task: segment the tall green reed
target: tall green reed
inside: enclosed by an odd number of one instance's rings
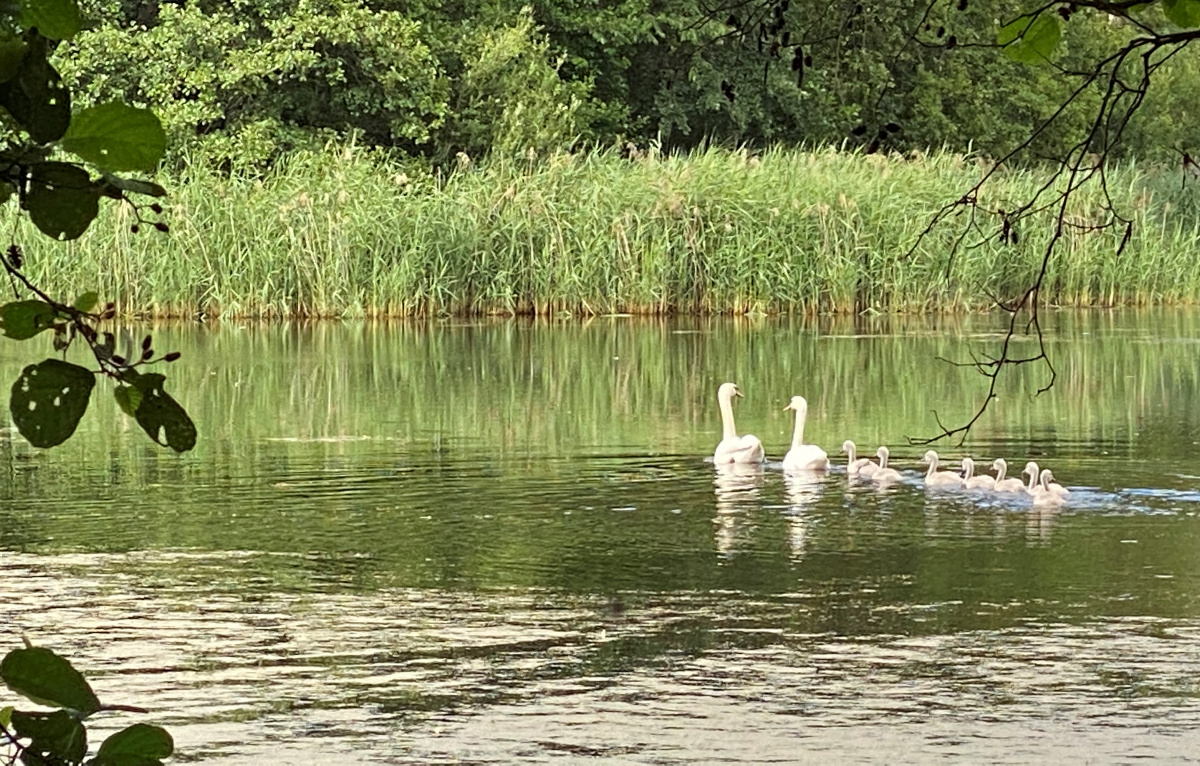
[[[442,175],[353,146],[292,155],[263,175],[215,173],[201,157],[164,183],[171,189],[170,234],[131,233],[131,210],[107,210],[84,238],[69,244],[44,243],[24,230],[18,240],[28,243],[31,275],[55,294],[93,287],[128,314],[339,317],[477,314],[735,313],[972,310],[1020,293],[1039,269],[1050,225],[1025,231],[1019,245],[986,244],[949,250],[965,219],[954,219],[921,238],[934,212],[969,189],[986,169],[981,160],[941,152],[922,157],[868,156],[838,151],[778,149],[757,153],[711,149],[680,156],[649,153],[630,160],[613,151],[555,155],[535,161],[495,160]],[[1195,303],[1200,297],[1195,254],[1200,238],[1196,205],[1169,174],[1131,164],[1111,169],[1108,189],[1136,223],[1133,238],[1117,258],[1121,233],[1068,233],[1055,253],[1043,296],[1064,305]],[[1007,171],[987,187],[985,203],[998,208],[1027,198],[1044,180],[1037,172]],[[1097,188],[1079,194],[1069,215],[1079,222],[1097,220],[1102,200]]]

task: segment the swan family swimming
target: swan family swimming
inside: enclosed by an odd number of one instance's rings
[[[1001,457],[991,463],[995,476],[985,474],[974,475],[975,463],[970,457],[962,458],[962,473],[939,469],[939,455],[930,449],[924,455],[921,462],[928,465],[924,478],[925,486],[979,490],[1001,493],[1015,493],[1030,496],[1035,504],[1057,504],[1065,501],[1071,492],[1056,482],[1050,469],[1041,469],[1035,461],[1027,462],[1021,477],[1028,475],[1028,481],[1007,476],[1007,462]],[[712,456],[715,465],[756,465],[766,462],[765,451],[760,439],[752,435],[738,435],[734,421],[733,399],[743,396],[735,383],[723,383],[718,390],[718,400],[722,422],[722,438]],[[819,446],[805,443],[803,438],[809,403],[801,396],[793,396],[784,410],[794,410],[795,423],[791,445],[782,462],[784,474],[826,471],[830,466],[828,455]],[[887,447],[881,445],[876,452],[878,463],[857,456],[854,441],[846,440],[842,445],[842,452],[847,453],[847,473],[850,477],[883,483],[899,481],[902,474],[888,466],[889,453]]]

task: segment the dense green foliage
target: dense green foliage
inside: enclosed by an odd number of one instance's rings
[[[45,766],[162,766],[162,760],[174,752],[174,744],[170,735],[161,727],[145,724],[134,724],[107,737],[89,759],[86,720],[98,712],[117,709],[133,710],[123,706],[104,706],[83,676],[66,660],[47,648],[27,646],[9,652],[0,663],[0,678],[8,688],[39,705],[57,708],[54,712],[17,710],[10,706],[0,708],[0,763],[6,765]]]
[[[61,58],[65,79],[96,100],[116,98],[152,106],[163,120],[176,147],[198,140],[229,165],[260,163],[287,149],[350,134],[370,145],[393,147],[446,159],[461,151],[474,155],[490,149],[547,150],[576,140],[575,115],[587,88],[561,80],[546,39],[537,32],[528,10],[520,10],[462,26],[447,16],[436,26],[421,23],[421,16],[346,0],[284,0],[266,3],[108,3],[91,5],[87,12],[98,20],[94,28],[78,37]]]
[[[921,22],[928,3],[909,0],[852,5],[792,3],[782,17],[792,48],[760,51],[733,34],[752,17],[717,19],[692,0],[624,0],[615,3],[497,0],[488,3],[373,0],[278,0],[250,3],[89,0],[84,9],[90,28],[57,54],[67,82],[92,101],[118,99],[153,107],[161,116],[177,149],[198,143],[229,164],[259,163],[291,148],[319,145],[334,135],[446,161],[462,152],[474,158],[493,150],[513,155],[594,144],[659,141],[666,150],[712,142],[745,144],[871,142],[874,132],[854,137],[855,126],[890,126],[889,147],[899,150],[938,148],[1004,153],[1053,114],[1077,85],[1059,70],[1085,70],[1139,30],[1099,12],[1081,10],[1056,33],[1055,66],[1027,66],[990,48],[940,44],[950,34],[965,43],[995,41],[1000,19],[1012,19],[1018,6],[997,0],[935,6],[925,34]],[[1142,159],[1167,160],[1178,148],[1200,145],[1200,107],[1192,97],[1200,52],[1184,48],[1158,73],[1149,108],[1136,118],[1125,137],[1124,152]],[[1095,87],[1040,140],[1035,150],[1053,157],[1082,135],[1100,92]],[[1013,59],[1040,55],[1017,34]],[[939,44],[912,39],[919,32]]]
[[[990,306],[991,296],[1011,297],[1027,286],[1040,267],[1046,232],[1023,231],[1019,244],[988,243],[965,249],[948,266],[946,250],[956,231],[940,229],[907,254],[942,202],[975,182],[989,163],[953,153],[911,157],[775,150],[758,154],[711,149],[685,156],[652,153],[630,160],[611,152],[553,155],[534,162],[496,159],[446,175],[392,162],[378,152],[349,148],[291,155],[268,173],[219,173],[201,159],[167,181],[174,190],[170,237],[133,236],[127,215],[116,209],[79,240],[44,249],[30,267],[38,280],[57,287],[96,277],[93,263],[104,263],[98,287],[117,301],[119,311],[157,315],[286,316],[432,315],[441,313],[804,312],[943,310]],[[1198,240],[1196,198],[1170,173],[1134,164],[1113,170],[1110,189],[1138,220],[1122,258],[1111,258],[1121,233],[1070,233],[1050,268],[1044,295],[1067,305],[1200,302],[1200,285],[1192,265]],[[1000,207],[1029,194],[1043,181],[1035,172],[1011,171],[998,176],[983,201]],[[1102,202],[1098,190],[1074,198],[1072,220],[1087,221]]]

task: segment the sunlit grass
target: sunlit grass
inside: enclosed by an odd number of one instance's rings
[[[424,316],[444,314],[766,313],[839,313],[859,311],[955,311],[981,309],[1020,294],[1038,272],[1050,226],[1022,231],[1020,245],[974,245],[979,235],[969,235],[952,260],[948,252],[967,219],[959,216],[920,240],[934,212],[969,189],[986,168],[973,158],[944,154],[905,158],[778,149],[756,154],[713,149],[684,156],[647,155],[631,160],[612,152],[554,156],[531,162],[492,162],[440,176],[351,147],[292,156],[264,177],[221,176],[199,161],[179,177],[161,179],[173,191],[167,216],[172,233],[131,233],[132,211],[112,206],[79,242],[57,245],[23,232],[31,275],[56,295],[93,288],[131,314],[254,316]],[[1171,174],[1133,166],[1112,169],[1108,186],[1123,211],[1136,219],[1133,237],[1119,258],[1115,254],[1123,232],[1097,234],[1068,231],[1051,264],[1043,297],[1065,306],[1200,302],[1197,207]],[[983,203],[999,209],[1028,197],[1045,179],[1036,173],[1008,172],[996,178]],[[1099,189],[1081,193],[1070,216],[1082,222],[1099,216]]]

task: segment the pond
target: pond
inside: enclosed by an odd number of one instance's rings
[[[181,350],[167,385],[199,422],[200,444],[181,458],[158,449],[128,422],[102,386],[75,439],[51,451],[34,450],[7,428],[0,439],[0,646],[17,647],[22,635],[65,654],[88,673],[103,700],[151,708],[150,716],[110,715],[100,730],[141,720],[163,724],[177,737],[178,761],[221,764],[605,762],[632,763],[947,761],[981,762],[1179,760],[1200,756],[1200,313],[1053,312],[1044,315],[1057,384],[1038,397],[1045,371],[1032,367],[1011,380],[963,446],[936,444],[945,461],[1037,460],[1073,491],[1067,505],[1042,509],[1021,498],[923,488],[919,447],[906,441],[968,419],[987,389],[978,374],[937,360],[964,360],[999,339],[1004,318],[723,319],[510,321],[154,328],[160,350]],[[726,379],[739,383],[738,428],[762,437],[771,462],[758,474],[724,476],[706,460],[720,437],[715,388]],[[817,482],[787,482],[779,468],[793,422],[783,407],[795,393],[809,399],[808,439],[829,451],[836,468]],[[886,489],[848,480],[838,449],[847,437],[868,452],[885,443],[905,480]],[[0,343],[0,380],[13,380],[35,347]]]

